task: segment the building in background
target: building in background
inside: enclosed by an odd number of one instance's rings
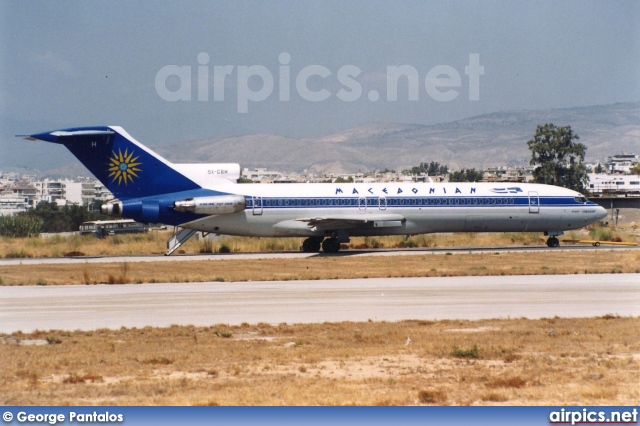
[[[589,174],[589,182],[587,189],[591,196],[611,196],[640,197],[640,176],[636,175],[623,175],[601,174]]]
[[[55,203],[61,206],[69,204],[84,205],[90,210],[94,211],[99,209],[99,205],[113,198],[112,194],[98,181],[92,178],[80,177],[73,179],[54,179],[48,178],[37,180],[34,176],[0,172],[0,215],[14,215],[36,206],[43,201]]]
[[[640,162],[640,159],[638,155],[632,154],[622,153],[607,158],[607,172],[613,174],[630,174],[634,166]]]

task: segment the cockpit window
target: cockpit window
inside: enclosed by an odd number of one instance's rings
[[[574,200],[579,203],[586,203],[588,200],[583,196],[577,196],[579,197],[574,197]]]

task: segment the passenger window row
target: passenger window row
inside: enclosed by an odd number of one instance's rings
[[[449,198],[430,197],[428,198],[368,198],[364,199],[352,198],[330,198],[310,199],[306,198],[300,199],[278,199],[264,198],[261,203],[263,207],[286,207],[309,206],[366,206],[401,206],[436,205],[515,205],[515,198],[497,198],[493,197],[485,198],[465,198],[461,197]],[[246,197],[246,205],[252,208],[254,200],[252,197]],[[260,206],[259,201],[256,199],[256,206]]]

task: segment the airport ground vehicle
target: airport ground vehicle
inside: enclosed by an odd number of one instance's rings
[[[84,222],[79,228],[81,235],[92,234],[100,238],[102,238],[108,235],[131,233],[144,233],[148,230],[146,225],[135,221],[131,219],[121,219],[117,220],[95,221]]]

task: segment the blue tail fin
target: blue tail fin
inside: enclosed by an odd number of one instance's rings
[[[122,127],[112,126],[98,126],[94,127],[72,128],[32,135],[29,138],[62,144],[73,153],[114,196],[123,200],[167,193],[198,189],[200,186],[174,169],[172,164],[134,139]]]

